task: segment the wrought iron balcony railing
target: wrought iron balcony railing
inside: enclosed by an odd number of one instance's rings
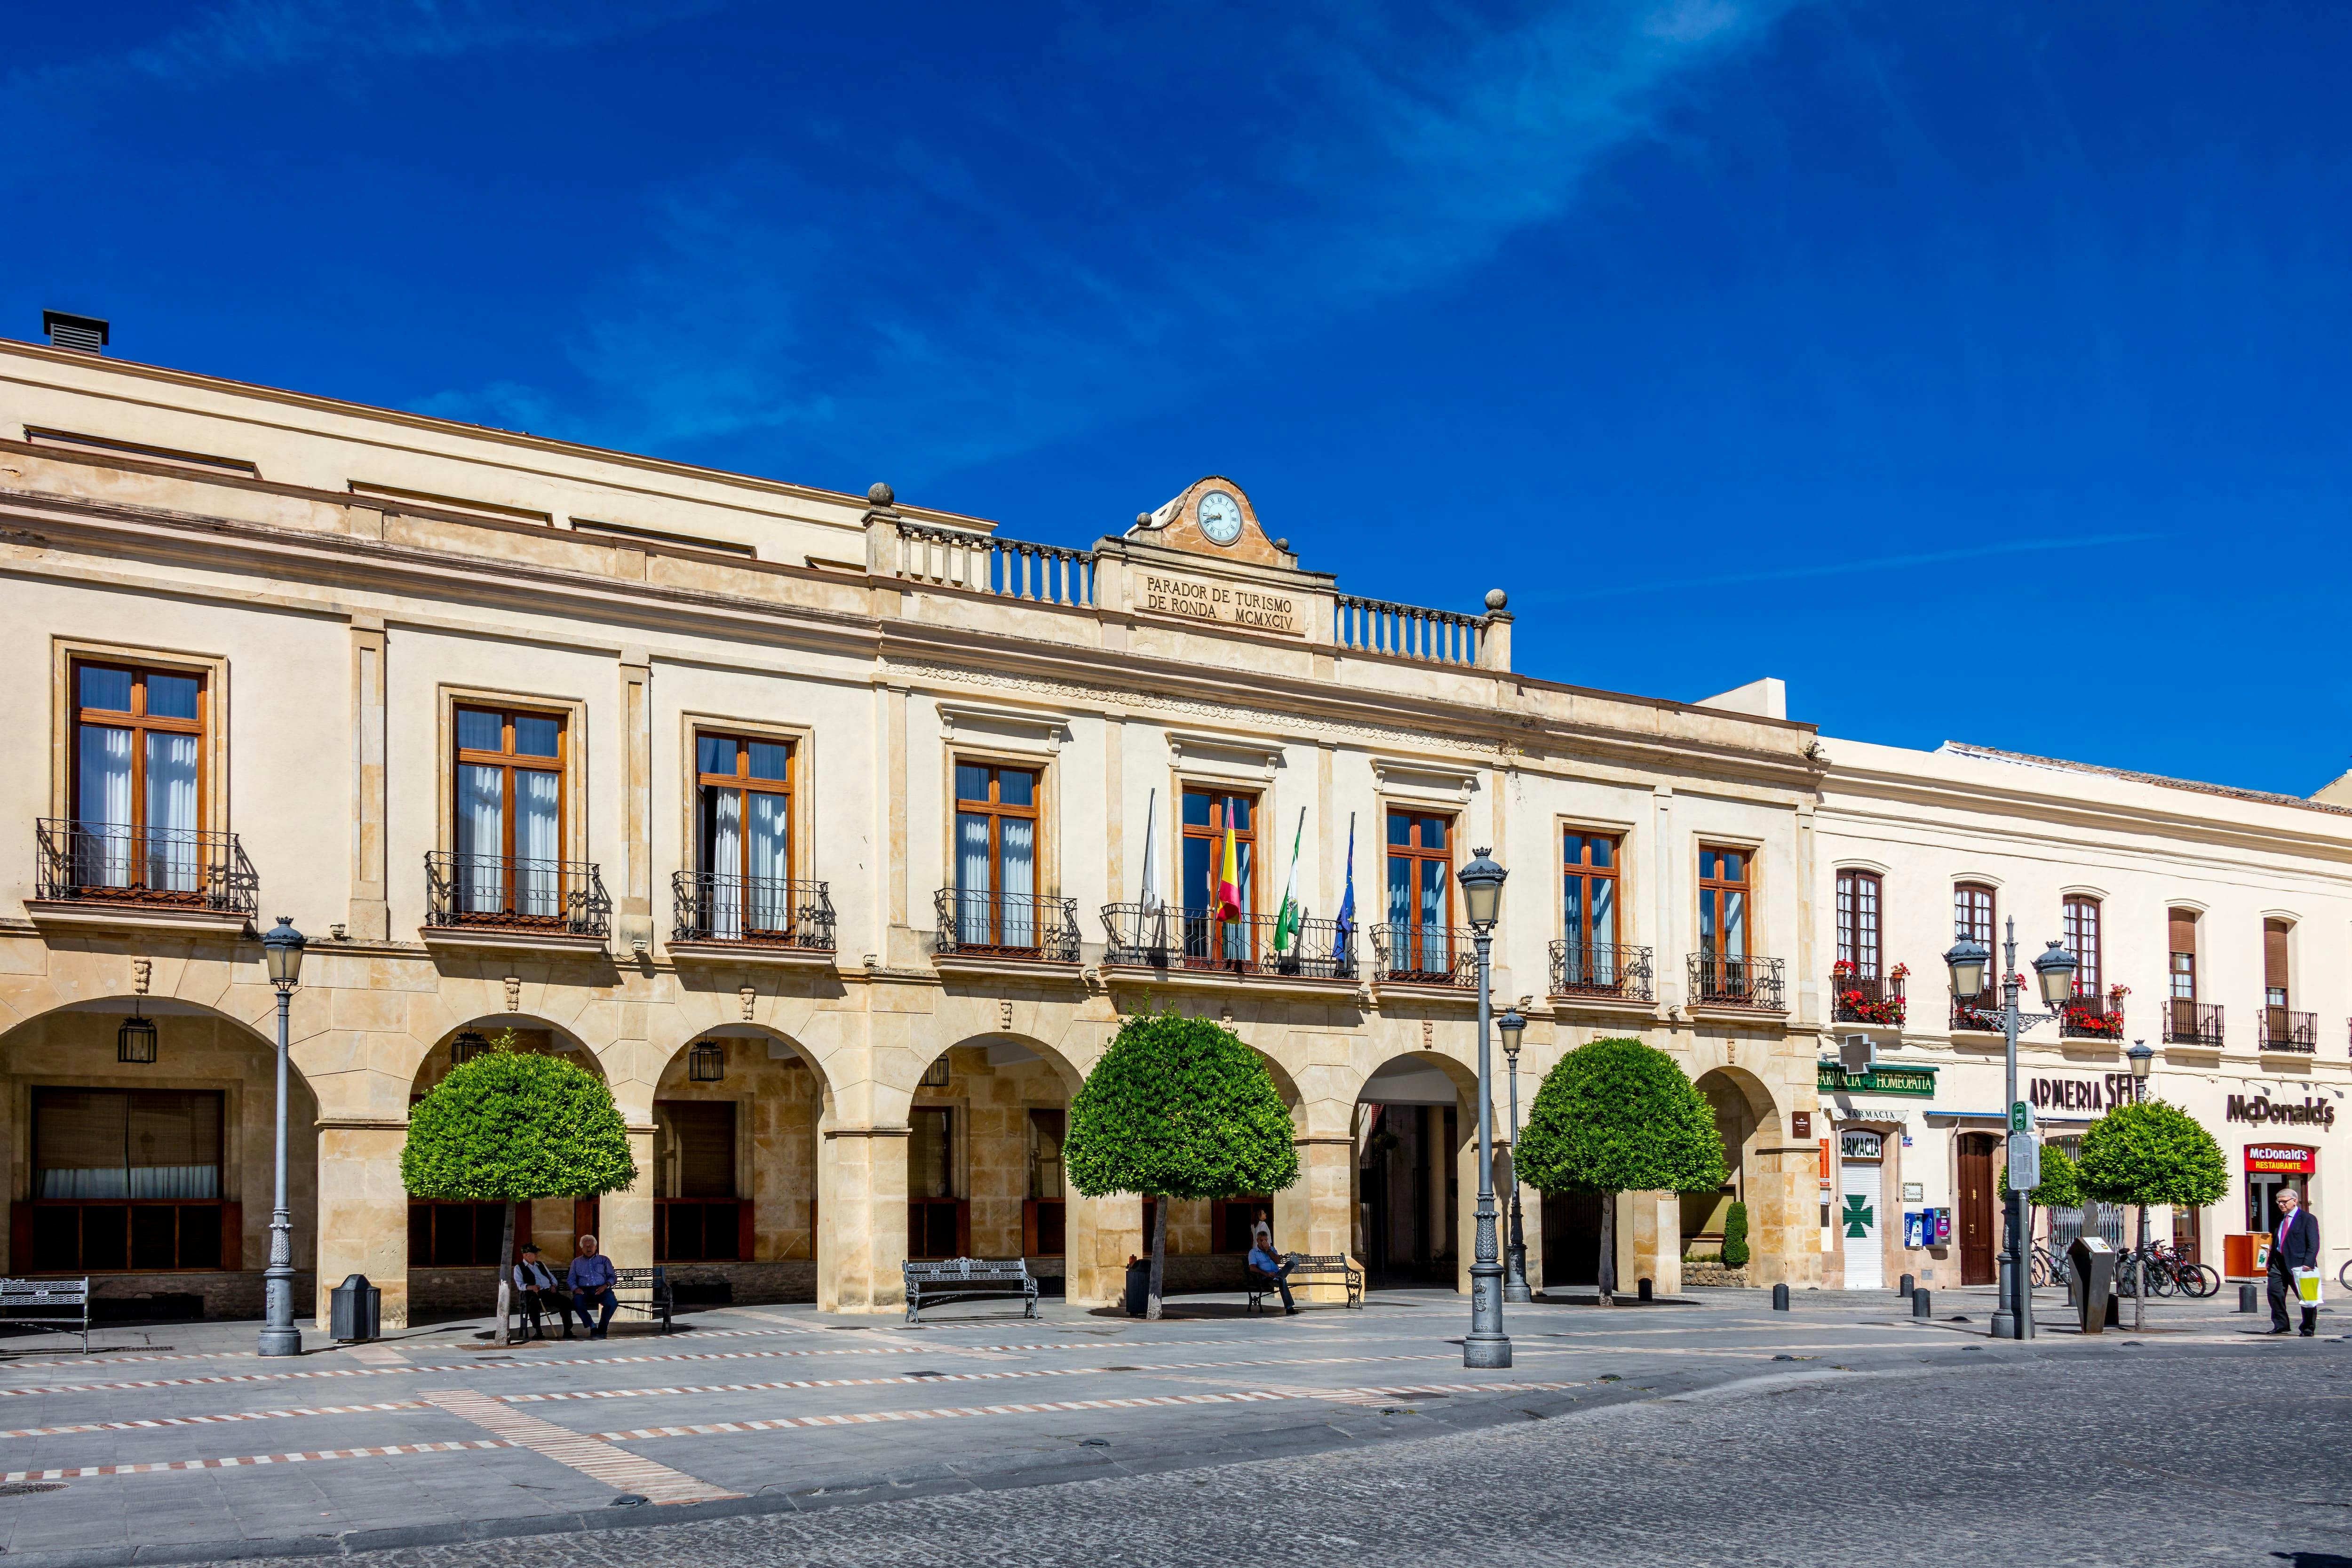
[[[58,819],[37,820],[38,857],[37,897],[42,900],[176,907],[251,918],[258,912],[257,877],[234,832],[150,827]]]
[[[428,851],[425,858],[427,875],[427,928],[464,928],[543,932],[578,937],[609,938],[612,906],[597,864]]]
[[[2217,1004],[2204,1004],[2184,999],[2172,998],[2166,1001],[2164,1015],[2164,1038],[2165,1042],[2217,1047],[2223,1045],[2223,1007]]]
[[[1074,900],[1051,894],[997,892],[945,888],[938,890],[935,900],[937,924],[935,952],[941,955],[996,956],[1064,963],[1079,963],[1082,941]]]
[[[1370,925],[1377,977],[1385,982],[1449,986],[1475,990],[1477,983],[1475,939],[1470,930],[1441,924],[1388,921]]]
[[[2261,1012],[2258,1021],[2258,1046],[2263,1051],[2316,1054],[2316,1014],[2265,1006]]]
[[[2080,990],[2061,1008],[2060,1031],[2063,1037],[2121,1040],[2124,1037],[2125,1022],[2120,1007],[2113,1005],[2119,997],[2104,996],[2095,990]]]
[[[1550,994],[1559,996],[1581,996],[1647,1003],[1654,1000],[1654,956],[1652,948],[1558,941],[1550,944]]]
[[[1849,969],[1832,970],[1831,987],[1832,1022],[1900,1026],[1904,1022],[1908,1001],[1901,983],[1878,973],[1864,974]]]
[[[1737,1006],[1776,1011],[1785,1011],[1783,963],[1780,959],[1700,952],[1687,955],[1690,999],[1703,1005]]]
[[[1330,920],[1302,919],[1277,951],[1278,919],[1271,915],[1251,915],[1220,921],[1204,910],[1160,907],[1148,913],[1139,902],[1106,905],[1101,911],[1108,940],[1103,962],[1108,964],[1328,980],[1352,980],[1358,975],[1354,929]]]
[[[675,916],[673,940],[803,949],[820,952],[835,952],[836,916],[829,897],[829,884],[823,880],[792,880],[680,871],[673,873]]]

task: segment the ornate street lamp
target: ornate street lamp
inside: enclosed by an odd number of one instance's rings
[[[1520,1145],[1520,1127],[1517,1090],[1517,1063],[1527,1020],[1513,1007],[1495,1021],[1495,1028],[1500,1036],[1508,1068],[1511,1152],[1513,1160],[1513,1188],[1510,1204],[1508,1244],[1506,1250],[1505,1300],[1509,1302],[1523,1303],[1533,1301],[1526,1272],[1526,1255],[1517,1163]]]
[[[2144,1304],[2147,1293],[2145,1266],[2148,1245],[2147,1226],[2147,1205],[2137,1205],[2137,1247],[2135,1260],[2134,1330],[2138,1331],[2144,1321]],[[2144,1040],[2137,1040],[2126,1054],[2133,1084],[2133,1103],[2137,1105],[2145,1101],[2155,1054]]]
[[[2062,1016],[2064,1003],[2072,998],[2076,959],[2059,941],[2052,941],[2032,964],[2046,1012],[2021,1013],[2013,918],[2006,922],[2000,991],[2006,1053],[2005,1104],[2008,1108],[2008,1149],[2014,1165],[2019,1147],[2031,1142],[2018,1092],[2017,1047],[2021,1029]],[[1999,1299],[1990,1324],[1991,1338],[2028,1339],[2034,1335],[2030,1270],[2021,1265],[2026,1245],[2023,1193],[2010,1185],[2004,1200],[2003,1242],[1999,1265]],[[1965,936],[1945,953],[1954,996],[1963,1002],[1987,993],[1990,953],[1985,945]]]
[[[488,1040],[477,1031],[467,1029],[460,1032],[451,1043],[450,1060],[453,1067],[463,1065],[488,1052],[489,1048]]]
[[[1498,917],[1501,889],[1508,873],[1481,847],[1457,874],[1475,945],[1478,1001],[1478,1191],[1475,1213],[1475,1252],[1472,1269],[1472,1326],[1464,1342],[1464,1365],[1475,1368],[1508,1368],[1512,1363],[1511,1343],[1502,1330],[1502,1267],[1497,1257],[1496,1216],[1494,1193],[1490,1038],[1492,931]]]
[[[262,937],[268,978],[277,992],[277,1044],[275,1130],[275,1181],[268,1260],[265,1274],[265,1322],[258,1335],[257,1352],[261,1356],[284,1356],[300,1353],[300,1336],[293,1322],[292,1294],[295,1279],[290,1243],[290,1215],[288,1205],[287,1137],[289,1018],[291,992],[298,985],[306,941],[287,917],[278,917],[276,925]]]

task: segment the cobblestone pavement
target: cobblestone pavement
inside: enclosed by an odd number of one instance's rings
[[[2302,1568],[2352,1568],[2352,1345],[2253,1338],[2218,1305],[2168,1310],[2143,1334],[2047,1334],[2025,1347],[1982,1341],[1982,1304],[1957,1292],[1932,1323],[1889,1313],[1887,1298],[1810,1293],[1790,1315],[1727,1291],[1693,1309],[1515,1308],[1517,1366],[1468,1374],[1458,1364],[1459,1297],[1393,1298],[1360,1313],[1136,1323],[1055,1310],[1042,1324],[999,1320],[906,1331],[782,1307],[702,1315],[693,1334],[536,1349],[510,1362],[449,1333],[265,1364],[208,1328],[145,1360],[28,1356],[0,1369],[0,1459],[11,1478],[67,1489],[0,1498],[10,1560],[47,1565],[353,1553],[386,1568],[533,1563],[1184,1563],[1304,1553],[1377,1562],[1754,1563],[2285,1562]]]

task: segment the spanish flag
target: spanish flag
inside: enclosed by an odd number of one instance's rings
[[[1214,918],[1220,921],[1233,921],[1241,915],[1236,840],[1233,825],[1229,817],[1225,825],[1220,871],[1214,898]]]

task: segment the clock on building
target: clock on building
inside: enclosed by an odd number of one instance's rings
[[[1244,523],[1239,503],[1234,496],[1223,490],[1210,490],[1200,498],[1196,510],[1196,517],[1202,531],[1212,542],[1220,545],[1230,545],[1239,538]]]

